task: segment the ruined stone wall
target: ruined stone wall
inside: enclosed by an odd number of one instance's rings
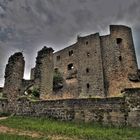
[[[127,119],[127,124],[130,124],[134,127],[140,127],[140,88],[136,88],[130,89],[128,88],[124,90],[125,95],[126,109],[129,111],[126,113]]]
[[[57,100],[43,101],[36,101],[32,102],[26,98],[19,98],[18,101],[18,106],[17,110],[16,115],[25,116],[34,116],[58,119],[58,120],[73,121],[94,122],[98,122],[104,124],[112,124],[121,126],[124,125],[130,125],[134,127],[140,127],[140,117],[139,119],[140,111],[139,109],[140,105],[140,94],[134,88],[134,91],[129,91],[132,93],[130,93],[126,91],[125,96],[125,97],[102,98],[74,99]]]
[[[28,116],[42,116],[50,118],[53,118],[61,120],[69,121],[73,120],[74,121],[95,122],[106,123],[120,124],[121,125],[125,124],[125,120],[124,103],[124,99],[122,98],[94,99],[74,99],[58,100],[42,101],[30,102],[29,100],[21,98],[21,99],[18,100],[18,104],[17,115]]]
[[[24,58],[21,52],[17,52],[19,53],[16,53],[9,58],[8,63],[6,66],[5,73],[5,80],[3,92],[3,96],[7,98],[9,103],[8,102],[8,106],[9,112],[13,112],[13,111],[15,108],[16,101],[19,96],[23,94],[21,91],[22,85],[22,81],[24,73],[24,67],[25,63]]]
[[[103,73],[102,62],[100,45],[100,41],[99,34],[93,34],[95,35],[91,35],[84,37],[78,37],[78,39],[77,43],[69,47],[55,53],[54,56],[54,63],[55,69],[57,68],[62,74],[64,78],[65,81],[63,89],[59,91],[63,95],[62,97],[66,98],[70,97],[71,98],[81,98],[86,97],[104,96],[104,82]],[[69,64],[73,64],[72,69],[69,70],[68,67]],[[56,94],[59,95],[58,91]],[[71,52],[72,50],[72,54],[70,54]]]
[[[100,96],[100,97],[109,96],[120,96],[123,89],[127,87],[140,87],[140,84],[134,81],[139,80],[138,73],[137,75],[138,70],[135,53],[132,35],[131,30],[129,27],[118,25],[110,25],[110,35],[101,36],[100,37],[98,33],[87,36],[82,37],[78,37],[76,43],[68,47],[53,54],[54,70],[58,70],[64,78],[63,84],[63,88],[56,90],[51,94],[50,99],[71,98],[95,97]],[[44,85],[40,80],[41,78],[36,78],[41,76],[39,69],[42,69],[40,63],[35,66],[38,67],[35,71],[34,67],[31,72],[31,79],[35,78],[36,83],[39,87],[43,86],[44,88],[47,78],[47,73],[42,73],[42,77],[44,76]],[[47,68],[46,63],[42,64]],[[41,60],[38,58],[37,63]],[[46,60],[43,61],[46,62]],[[47,70],[42,70],[45,71]]]
[[[40,98],[44,99],[48,98],[49,95],[52,94],[53,84],[53,68],[54,70],[53,61],[53,49],[51,48],[44,47],[43,49],[38,52],[38,55],[36,59],[36,64],[35,68],[34,73],[35,89],[36,88],[39,90],[40,94]]]
[[[63,77],[64,81],[63,84],[63,88],[54,92],[53,97],[54,98],[75,98],[79,97],[78,82],[77,72],[79,71],[78,65],[79,61],[78,62],[79,52],[77,43],[64,49],[55,53],[54,54],[54,70],[58,70]],[[69,65],[72,64],[71,69],[68,68],[68,64]]]
[[[131,29],[125,26],[115,25],[111,25],[110,28],[110,35],[100,37],[101,41],[102,51],[102,56],[104,72],[105,84],[106,94],[109,96],[118,96],[124,88],[128,87],[132,87],[136,85],[138,86],[138,84],[132,84],[134,83],[129,80],[129,75],[137,75],[137,71],[138,69],[137,65],[136,58],[133,41],[132,36]],[[119,41],[120,39],[120,43]]]

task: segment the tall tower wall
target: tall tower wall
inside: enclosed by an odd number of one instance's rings
[[[78,58],[79,60],[78,73],[79,89],[81,90],[80,93],[80,97],[94,97],[98,96],[103,97],[105,96],[104,91],[104,80],[102,62],[101,52],[100,43],[100,38],[98,33],[84,37],[80,37],[78,40],[79,52]]]
[[[100,37],[101,41],[102,51],[102,55],[104,72],[105,80],[105,89],[108,96],[115,96],[119,95],[124,88],[129,87],[133,87],[133,83],[128,79],[129,75],[136,75],[138,70],[136,58],[133,41],[132,37],[132,33],[130,28],[125,26],[115,25],[111,25],[110,28],[110,35]]]
[[[4,97],[7,97],[8,99],[8,103],[9,101],[8,107],[9,111],[13,111],[15,108],[15,106],[17,98],[18,97],[22,94],[21,91],[22,85],[22,81],[24,73],[24,67],[25,63],[24,58],[22,54],[23,53],[17,52],[19,53],[16,53],[9,58],[8,63],[6,66],[5,73],[5,82],[3,91]]]
[[[51,94],[52,94],[53,84],[53,68],[54,70],[53,61],[53,49],[51,48],[44,47],[43,49],[38,52],[38,55],[36,59],[36,66],[34,72],[35,87],[39,90],[40,94],[40,98],[45,99]]]

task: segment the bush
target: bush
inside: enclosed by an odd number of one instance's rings
[[[37,88],[33,88],[32,93],[33,96],[39,98],[40,96],[39,90]]]
[[[62,88],[63,86],[63,78],[60,72],[56,71],[54,72],[53,81],[53,90],[58,90]]]

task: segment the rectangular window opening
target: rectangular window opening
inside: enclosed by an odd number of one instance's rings
[[[90,55],[89,51],[88,53],[87,51],[87,57],[91,56]]]
[[[57,61],[60,61],[60,55],[57,56]]]
[[[116,41],[117,44],[121,44],[122,42],[122,38],[117,38]]]
[[[91,88],[90,87],[89,83],[87,83],[87,89]]]
[[[70,51],[69,52],[69,56],[73,56],[73,50],[72,50]]]
[[[89,73],[89,68],[87,68],[86,71],[86,73]]]
[[[67,68],[68,70],[72,70],[74,67],[72,63],[68,65]]]
[[[90,44],[88,43],[90,42],[86,41],[86,45]]]

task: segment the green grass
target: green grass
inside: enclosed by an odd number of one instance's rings
[[[89,140],[140,140],[140,129],[138,128],[123,128],[107,126],[103,126],[95,124],[74,123],[72,122],[64,122],[52,120],[42,118],[38,118],[20,117],[11,117],[5,120],[0,120],[0,124],[13,128],[18,128],[18,129],[34,131],[41,132],[45,135],[43,136],[52,135],[62,135],[70,137],[73,137],[73,140],[76,137],[80,139]]]
[[[33,140],[33,138],[25,136],[20,136],[9,134],[0,134],[0,140]],[[34,137],[34,140],[42,140],[40,139],[35,139]]]

